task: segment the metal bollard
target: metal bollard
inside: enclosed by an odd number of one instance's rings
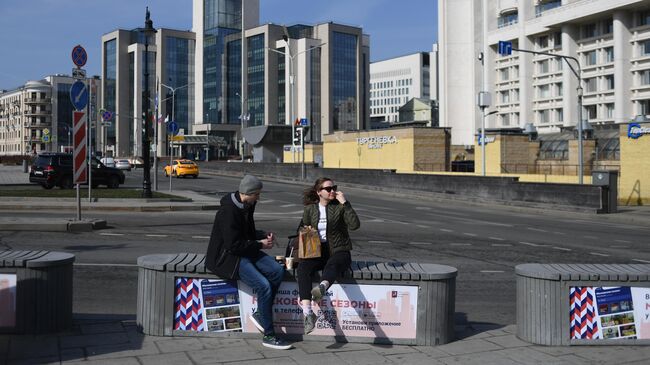
[[[28,162],[27,160],[23,160],[22,162],[23,170],[24,173],[28,173],[29,171],[28,166]]]

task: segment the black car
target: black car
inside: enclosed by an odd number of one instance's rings
[[[30,170],[29,182],[40,184],[46,189],[50,189],[56,186],[65,189],[73,187],[73,161],[72,154],[62,153],[42,153],[37,156]],[[94,157],[92,160],[92,186],[105,185],[109,188],[118,188],[125,180],[125,176],[123,172],[115,168],[107,167]]]

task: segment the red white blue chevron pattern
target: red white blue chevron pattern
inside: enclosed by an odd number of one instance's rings
[[[200,280],[188,278],[177,278],[175,288],[175,309],[174,330],[182,330],[205,331],[205,325],[202,314],[203,308],[199,290]]]
[[[598,333],[598,325],[596,309],[594,301],[595,295],[595,289],[592,287],[570,287],[570,325],[571,339],[594,339],[599,338]]]

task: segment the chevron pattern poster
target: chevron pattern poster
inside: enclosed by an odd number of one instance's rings
[[[236,281],[231,281],[211,279],[187,278],[176,278],[175,295],[174,330],[219,332],[226,331],[242,331],[238,286]]]
[[[571,339],[589,340],[626,339],[650,339],[650,288],[622,286],[618,287],[570,287],[570,333]]]

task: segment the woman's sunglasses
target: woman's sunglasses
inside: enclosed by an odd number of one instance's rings
[[[333,185],[333,186],[322,187],[321,190],[324,190],[328,192],[329,193],[333,191],[337,191],[337,185]]]

